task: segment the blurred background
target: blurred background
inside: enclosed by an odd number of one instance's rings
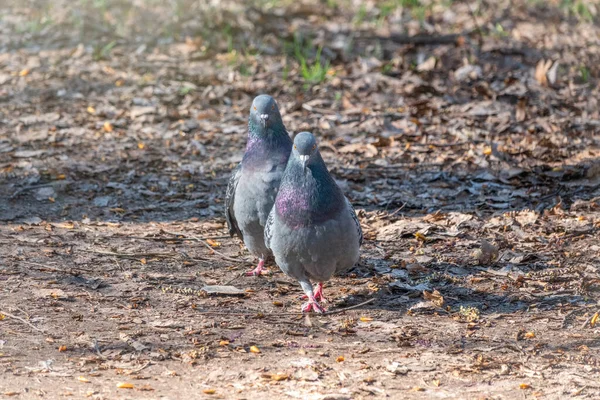
[[[311,130],[318,135],[337,175],[357,184],[355,200],[365,206],[412,205],[416,208],[442,207],[456,192],[420,202],[413,199],[428,185],[402,193],[382,191],[387,200],[375,199],[351,168],[384,168],[402,165],[432,166],[434,174],[459,172],[459,179],[471,178],[493,167],[496,178],[527,180],[533,185],[550,184],[535,191],[541,199],[498,201],[503,208],[552,206],[557,189],[556,178],[577,179],[598,173],[588,162],[597,158],[599,121],[598,78],[600,73],[598,5],[596,1],[566,0],[544,1],[452,1],[402,0],[368,1],[337,0],[311,1],[160,1],[147,0],[3,1],[0,13],[0,173],[13,192],[23,186],[98,177],[106,182],[127,182],[142,174],[140,190],[148,196],[186,197],[199,185],[224,187],[224,176],[241,156],[245,140],[246,115],[251,99],[260,92],[277,96],[289,131]],[[128,196],[118,201],[102,197],[96,204],[125,210]],[[221,191],[195,194],[213,204]],[[107,212],[102,207],[80,212],[79,216]],[[390,180],[410,180],[412,176],[396,175]],[[492,196],[496,190],[487,186],[482,195]],[[422,173],[413,184],[423,185]],[[462,192],[466,199],[475,193]]]

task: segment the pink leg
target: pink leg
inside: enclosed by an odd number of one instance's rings
[[[326,310],[316,301],[314,296],[308,296],[308,302],[304,303],[302,306],[302,312],[307,312],[324,313]]]
[[[259,259],[259,261],[258,265],[254,270],[246,272],[246,276],[258,276],[266,274],[268,274],[268,272],[264,267],[265,262],[263,259]]]
[[[324,297],[323,290],[323,284],[322,282],[318,282],[316,288],[314,295],[315,299],[322,302],[327,302],[328,300]]]
[[[323,282],[318,282],[314,293],[314,297],[317,301],[324,302],[328,302],[328,300],[324,297],[323,290]],[[306,294],[302,296],[302,299],[308,299],[308,297]]]

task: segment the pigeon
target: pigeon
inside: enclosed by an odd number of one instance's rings
[[[264,229],[269,213],[273,206],[283,173],[286,167],[293,143],[283,124],[281,115],[276,102],[270,95],[259,95],[253,101],[250,111],[248,127],[248,138],[245,153],[241,162],[233,171],[227,187],[225,203],[225,211],[228,228],[231,236],[237,235],[242,239],[249,251],[259,259],[258,266],[246,275],[257,276],[265,272],[264,266],[265,260],[271,254],[264,242]]]
[[[329,280],[334,273],[345,271],[354,266],[359,259],[359,250],[363,240],[362,230],[354,209],[330,175],[317,147],[315,136],[308,132],[301,132],[295,137],[292,151],[280,185],[279,191],[265,227],[265,244],[272,252],[276,262],[283,272],[299,281],[308,301],[302,305],[302,311],[322,313],[326,310],[318,302],[326,301],[323,295],[323,282]],[[314,292],[311,280],[318,282]]]

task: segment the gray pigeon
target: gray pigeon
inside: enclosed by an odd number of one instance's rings
[[[276,200],[265,227],[265,245],[271,249],[277,263],[284,273],[298,280],[309,301],[302,306],[302,312],[325,312],[318,301],[324,301],[323,292],[323,282],[329,279],[335,273],[350,269],[359,260],[359,251],[363,238],[362,231],[354,209],[330,175],[317,147],[316,141],[312,133],[302,132],[295,137],[293,149],[284,173]],[[310,280],[318,282],[315,292]]]
[[[292,147],[292,142],[283,124],[277,104],[271,96],[265,95],[259,95],[254,99],[250,111],[246,151],[241,162],[233,171],[227,188],[225,204],[226,218],[230,236],[237,234],[243,241],[250,252],[259,258],[258,266],[246,275],[259,275],[263,272],[265,259],[270,253],[264,242],[264,229],[269,213],[272,208]]]

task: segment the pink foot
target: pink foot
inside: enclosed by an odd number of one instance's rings
[[[265,261],[261,259],[260,258],[258,265],[254,270],[246,272],[246,276],[257,276],[264,275],[268,274],[268,272],[264,267]]]
[[[303,304],[302,307],[302,312],[306,313],[311,312],[320,313],[324,313],[326,310],[316,301],[314,297],[309,297],[309,301]]]

